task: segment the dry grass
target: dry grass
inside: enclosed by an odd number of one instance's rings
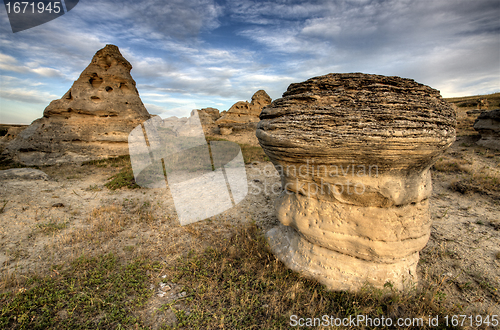
[[[101,320],[107,328],[115,329],[119,323],[135,329],[148,329],[150,322],[141,311],[147,300],[155,299],[144,289],[158,282],[160,273],[168,275],[164,280],[179,286],[188,295],[173,299],[159,306],[155,313],[169,312],[176,315],[178,322],[175,328],[190,329],[281,329],[289,327],[291,315],[310,317],[326,315],[342,318],[362,314],[372,317],[410,317],[427,321],[428,316],[457,314],[457,310],[448,308],[444,287],[451,284],[442,279],[437,280],[424,279],[424,286],[404,294],[397,292],[388,285],[383,291],[367,287],[357,293],[327,291],[323,286],[288,269],[273,256],[259,228],[252,224],[241,224],[236,228],[223,223],[195,223],[191,225],[163,227],[154,216],[154,206],[134,200],[124,200],[122,204],[114,204],[95,208],[79,228],[65,228],[53,233],[54,243],[47,252],[65,256],[56,262],[51,261],[51,267],[44,272],[41,268],[32,274],[5,274],[2,280],[3,294],[0,299],[9,308],[3,311],[1,322],[7,329],[32,328],[38,324],[70,324],[73,328],[94,329]],[[128,241],[132,234],[145,229],[153,236],[147,240]],[[90,298],[79,301],[74,299],[74,292],[82,292]],[[133,268],[132,276],[124,275],[123,270]],[[169,329],[167,325],[156,324],[156,328]],[[140,295],[140,299],[135,299],[134,294]],[[120,292],[128,292],[129,298]],[[182,240],[187,236],[192,240]]]
[[[122,266],[114,255],[108,254],[93,258],[81,257],[73,261],[69,267],[54,266],[50,275],[42,276],[34,275],[19,283],[18,290],[0,294],[0,302],[3,307],[0,317],[0,328],[5,329],[137,329],[141,329],[139,320],[133,314],[134,310],[141,307],[151,295],[148,286],[148,274],[158,268],[158,264],[143,260],[135,260]]]
[[[36,226],[39,231],[45,234],[49,235],[67,228],[68,222],[63,220],[58,220],[50,219],[49,221],[40,223]]]
[[[433,170],[449,174],[455,174],[458,176],[451,180],[450,188],[463,194],[467,194],[478,193],[490,195],[495,198],[500,198],[500,174],[497,170],[488,168],[477,164],[474,160],[459,158],[446,154],[435,163],[433,167]]]
[[[122,212],[122,207],[115,205],[109,205],[100,207],[93,210],[88,220],[88,224],[90,225],[87,230],[89,232],[95,237],[104,238],[108,238],[114,236],[119,232],[124,229],[129,222],[129,218]]]
[[[453,105],[457,114],[457,136],[473,136],[478,134],[473,127],[475,121],[479,114],[472,115],[468,115],[466,111],[474,110],[480,108],[483,110],[492,110],[500,108],[500,93],[493,93],[495,94],[450,98],[446,98],[445,100]],[[480,100],[485,100],[482,104]]]
[[[186,258],[179,259],[176,264],[168,273],[169,280],[182,286],[189,296],[181,306],[170,303],[163,307],[173,310],[179,320],[176,329],[283,329],[289,327],[292,315],[306,318],[326,315],[336,318],[343,318],[355,315],[365,315],[372,318],[389,317],[393,319],[410,317],[423,320],[424,328],[428,328],[428,315],[437,316],[451,315],[459,311],[446,307],[446,297],[443,293],[443,287],[449,285],[445,279],[425,284],[421,289],[414,289],[404,294],[395,291],[389,286],[383,290],[374,289],[367,286],[358,293],[338,292],[328,291],[315,281],[303,277],[289,270],[270,253],[266,243],[259,230],[253,225],[247,225],[239,230],[227,241],[219,241],[212,247],[201,253],[192,253]],[[422,328],[417,326],[407,328]]]
[[[473,175],[463,178],[452,181],[450,185],[450,188],[463,194],[484,193],[496,198],[500,197],[500,180],[498,176],[494,177],[478,174],[480,175]]]
[[[449,98],[444,99],[450,103],[454,104],[460,108],[478,108],[479,103],[478,100],[482,99],[486,99],[488,102],[488,109],[492,110],[493,109],[500,108],[500,93],[493,93],[491,94],[481,95],[461,97]]]
[[[446,157],[442,157],[434,164],[433,169],[438,171],[443,172],[471,173],[472,169],[471,165],[473,165],[468,161],[463,159],[459,159]]]

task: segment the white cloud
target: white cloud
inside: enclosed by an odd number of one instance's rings
[[[66,78],[59,70],[53,68],[43,67],[37,67],[33,68],[28,65],[19,65],[17,60],[11,56],[0,53],[0,70],[15,72],[20,73],[34,73],[41,76],[48,77],[57,77]],[[32,65],[35,63],[28,63]]]
[[[57,96],[46,92],[41,92],[37,90],[29,90],[17,88],[8,89],[3,87],[0,91],[0,98],[17,101],[42,105],[49,105],[50,101],[57,98]]]
[[[238,33],[258,43],[284,59],[280,64],[282,75],[304,79],[316,75],[332,72],[348,72],[359,71],[363,72],[406,76],[442,89],[451,94],[451,88],[456,88],[459,94],[472,91],[463,80],[454,80],[457,76],[466,77],[469,82],[478,81],[476,91],[500,91],[498,80],[492,77],[500,76],[499,38],[500,24],[497,18],[500,13],[500,3],[488,0],[475,2],[459,1],[455,2],[439,1],[428,2],[390,1],[364,1],[362,7],[350,1],[340,1],[333,3],[324,3],[320,12],[316,17],[288,22],[278,19],[274,25],[248,28]],[[268,16],[279,17],[281,13],[277,4],[273,9],[268,8]]]
[[[59,70],[51,68],[43,67],[38,67],[40,68],[35,68],[30,71],[32,71],[42,76],[47,77],[60,77],[65,78],[65,77]]]

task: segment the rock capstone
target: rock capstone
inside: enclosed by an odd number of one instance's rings
[[[432,186],[429,168],[455,139],[455,111],[441,97],[438,91],[409,79],[357,73],[345,74],[329,74],[290,85],[282,98],[276,100],[262,110],[256,133],[259,142],[281,176],[282,192],[275,203],[277,216],[282,224],[266,233],[273,251],[288,267],[317,279],[332,290],[359,290],[366,282],[378,288],[390,281],[398,290],[417,280],[416,269],[420,251],[429,239],[431,223],[428,207]]]
[[[103,158],[128,154],[128,135],[136,126],[150,117],[139,96],[135,82],[130,74],[132,66],[121,54],[117,46],[107,45],[95,54],[91,62],[64,96],[60,99],[52,101],[44,110],[43,117],[36,120],[7,145],[4,153],[19,162],[29,165],[51,165],[56,163],[80,161]]]

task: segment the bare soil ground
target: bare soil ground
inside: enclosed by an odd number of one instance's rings
[[[139,257],[159,260],[164,263],[166,268],[175,260],[193,250],[200,250],[207,247],[211,240],[226,240],[241,222],[255,222],[263,227],[270,227],[276,220],[273,214],[272,202],[280,186],[279,177],[270,163],[254,163],[246,166],[250,192],[245,199],[234,208],[204,221],[180,227],[170,192],[163,189],[123,189],[111,190],[103,186],[110,176],[119,171],[115,168],[106,168],[89,165],[67,165],[46,167],[42,170],[50,176],[50,181],[29,181],[9,180],[0,182],[0,200],[3,211],[0,215],[0,261],[2,272],[1,292],[15,284],[15,275],[50,273],[51,265],[70,262],[82,255],[91,256],[113,253],[122,260],[133,260]],[[177,297],[178,287],[172,282],[167,296],[154,295],[147,308],[139,313],[151,324],[172,323],[176,320],[171,311],[157,312],[160,307]],[[151,280],[152,289],[161,293],[159,285],[161,278],[155,278]],[[263,190],[266,184],[269,190]],[[274,187],[275,194],[270,190]]]

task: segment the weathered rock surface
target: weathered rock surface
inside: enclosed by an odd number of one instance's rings
[[[44,172],[40,170],[29,168],[17,168],[13,169],[4,170],[0,171],[0,180],[42,180],[46,181],[49,179],[48,175]]]
[[[7,133],[3,136],[0,138],[4,141],[10,141],[13,139],[21,132],[28,127],[25,125],[11,125],[13,126],[9,127]]]
[[[480,133],[481,139],[476,143],[482,146],[486,147],[500,150],[500,108],[495,110],[487,111],[483,111],[478,117],[475,122],[473,127]]]
[[[220,134],[225,135],[230,134],[234,131],[251,129],[254,130],[259,122],[259,115],[263,107],[271,103],[272,100],[264,90],[259,90],[253,95],[250,103],[247,101],[240,101],[236,103],[225,113],[219,118],[216,122],[220,130]]]
[[[314,277],[333,290],[357,290],[366,282],[381,288],[388,280],[401,290],[410,281],[416,281],[416,268],[419,252],[427,243],[430,233],[431,221],[428,210],[428,200],[432,190],[429,168],[441,153],[455,141],[455,113],[448,103],[443,100],[438,91],[409,79],[354,73],[350,74],[331,74],[313,78],[299,84],[291,84],[281,99],[276,100],[262,110],[256,134],[262,147],[280,173],[283,191],[276,202],[277,217],[283,225],[272,230],[267,234],[274,252],[289,267]]]
[[[218,109],[217,109],[209,107],[208,108],[204,108],[199,110],[194,110],[190,113],[192,117],[194,115],[194,111],[197,111],[201,124],[205,126],[210,125],[214,125],[215,123],[221,116]]]
[[[9,127],[5,135],[0,137],[0,152],[3,150],[4,146],[17,137],[17,135],[25,129],[28,127],[25,125],[11,125],[13,126]]]
[[[82,73],[78,79],[62,98],[51,102],[45,110],[42,118],[36,120],[7,145],[4,153],[22,163],[29,165],[47,165],[64,162],[81,161],[128,154],[128,135],[132,129],[150,117],[140,98],[133,79],[130,74],[132,66],[121,54],[117,46],[108,45],[97,52],[89,65]]]

